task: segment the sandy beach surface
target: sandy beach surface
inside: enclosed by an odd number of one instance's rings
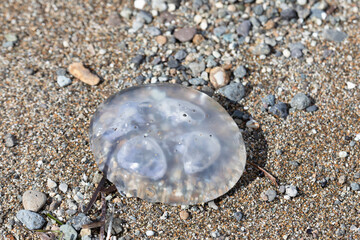
[[[359,1],[267,0],[201,0],[187,1],[169,0],[103,1],[93,0],[83,1],[7,0],[0,2],[0,239],[55,239],[63,234],[64,239],[71,239],[71,233],[79,239],[100,239],[100,228],[82,229],[81,224],[99,221],[101,217],[101,197],[97,201],[88,214],[82,215],[81,210],[89,201],[102,176],[95,162],[89,143],[89,123],[96,108],[111,95],[130,86],[163,82],[183,84],[208,93],[231,114],[242,131],[247,151],[247,161],[257,164],[277,178],[279,186],[275,186],[265,175],[250,165],[232,190],[211,202],[192,206],[171,206],[127,197],[115,192],[106,195],[108,221],[114,206],[112,239],[360,239],[360,44]],[[67,70],[70,64],[81,61],[88,71],[84,83]],[[40,209],[32,210],[39,215],[26,215],[30,223],[18,216],[25,207],[23,201],[29,204],[40,203]],[[45,194],[44,199],[34,195],[24,198],[24,194],[28,189]],[[42,232],[27,229],[31,224],[40,225],[39,229],[52,231]],[[216,66],[227,75],[209,74]],[[245,97],[235,90],[240,83],[245,89]],[[66,224],[61,226],[47,214]],[[226,87],[216,86],[225,79]]]

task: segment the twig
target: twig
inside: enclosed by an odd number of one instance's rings
[[[112,229],[113,220],[114,214],[114,204],[111,211],[111,216],[109,221],[109,225],[108,227],[106,240],[110,240]]]
[[[105,176],[103,176],[103,177],[99,183],[94,193],[93,194],[91,199],[88,205],[84,211],[83,212],[83,213],[87,213],[91,208],[95,202],[99,193],[102,189],[104,185],[106,180]]]
[[[106,223],[103,221],[97,221],[99,222],[95,222],[88,224],[86,224],[82,225],[82,228],[90,228],[88,229],[97,228],[102,226]]]
[[[106,201],[105,194],[103,193],[101,193],[102,203],[102,211],[101,216],[102,214],[101,220],[105,223],[106,223],[105,218],[106,220]],[[105,224],[101,226],[100,231],[100,240],[104,240],[105,230]]]
[[[45,215],[57,222],[60,226],[64,224],[49,213],[46,213]]]
[[[257,165],[251,162],[247,162],[251,165],[264,173],[265,176],[270,179],[272,183],[276,185],[278,188],[278,184],[276,178],[273,176],[268,172],[264,169]]]

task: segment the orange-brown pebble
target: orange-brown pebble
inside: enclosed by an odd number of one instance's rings
[[[166,44],[167,40],[168,39],[164,36],[160,35],[155,37],[156,42],[160,45],[162,45]]]
[[[210,81],[214,87],[216,89],[217,89],[226,85],[229,83],[229,77],[226,72],[222,67],[216,67],[212,69],[211,68],[210,75]]]
[[[180,213],[180,218],[183,220],[185,220],[189,218],[189,214],[186,210],[182,210]]]
[[[77,62],[70,64],[68,68],[69,73],[83,82],[90,85],[96,85],[100,82],[100,78],[94,74],[93,74],[86,68],[84,66],[81,62]]]
[[[192,40],[195,45],[199,45],[204,39],[204,37],[200,34],[196,34],[193,39],[194,40]]]

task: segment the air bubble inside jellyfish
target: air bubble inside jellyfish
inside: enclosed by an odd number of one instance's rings
[[[130,196],[138,197],[151,202],[159,202],[171,204],[195,204],[210,201],[226,193],[236,184],[244,170],[246,159],[245,146],[240,132],[236,124],[227,112],[215,101],[205,94],[190,88],[175,84],[153,84],[132,87],[117,93],[100,105],[92,119],[90,127],[90,144],[97,163],[108,179],[115,184],[118,190]]]

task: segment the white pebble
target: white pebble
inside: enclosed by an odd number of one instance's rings
[[[311,57],[310,57],[306,58],[307,65],[308,64],[312,64],[314,59]]]
[[[194,21],[196,24],[200,24],[202,20],[202,17],[199,15],[195,15],[194,17]]]
[[[143,9],[144,8],[146,4],[146,0],[135,0],[134,5],[135,8],[138,9]]]
[[[287,49],[286,48],[283,52],[283,55],[287,58],[289,58],[291,56],[291,52]]]
[[[219,207],[216,205],[214,201],[210,201],[209,203],[208,201],[208,206],[215,210],[218,210]]]
[[[202,30],[206,30],[208,26],[208,24],[206,20],[204,18],[201,22],[200,27]]]
[[[176,10],[176,5],[173,3],[168,3],[168,11],[171,12],[172,12]]]
[[[217,51],[213,51],[212,54],[215,58],[220,58],[221,56],[221,54]]]
[[[298,193],[297,188],[296,190],[296,186],[290,185],[286,185],[285,187],[286,191],[286,195],[288,195],[290,197],[296,197]]]
[[[357,86],[353,83],[351,82],[346,82],[347,84],[347,88],[349,89],[353,89]]]
[[[57,186],[56,182],[55,182],[49,178],[47,180],[47,187],[51,189],[58,187]]]
[[[345,151],[340,151],[338,155],[340,158],[346,158],[348,155],[349,154]]]
[[[151,230],[147,230],[149,231],[146,231],[146,235],[150,237],[150,236],[154,236],[155,232]]]
[[[63,192],[64,193],[66,193],[68,189],[68,185],[65,183],[60,183],[59,186],[59,190]]]
[[[360,133],[356,134],[356,135],[354,139],[355,141],[359,141],[360,139]]]

